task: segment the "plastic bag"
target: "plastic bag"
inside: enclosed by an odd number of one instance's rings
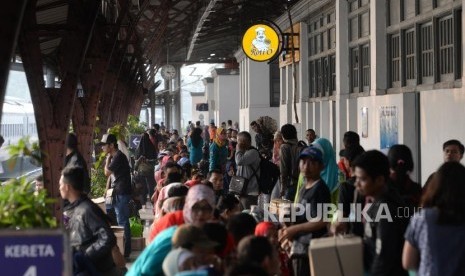
[[[131,237],[142,237],[143,231],[143,226],[139,218],[135,217],[131,217],[129,220],[130,224]]]

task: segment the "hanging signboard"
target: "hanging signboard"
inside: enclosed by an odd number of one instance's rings
[[[285,32],[283,34],[277,25],[270,21],[263,21],[263,22],[255,24],[249,27],[244,34],[242,40],[242,47],[243,51],[247,57],[255,61],[262,62],[266,61],[270,62],[275,59],[283,53],[280,58],[280,68],[281,66],[281,62],[285,62],[283,66],[291,63],[292,59],[291,52],[294,51],[294,57],[296,58],[296,62],[300,60],[300,55],[296,54],[299,50],[299,46],[300,24],[298,23],[294,25],[292,32],[290,28]],[[292,48],[292,40],[294,44]]]
[[[286,29],[283,35],[283,43],[284,47],[279,59],[279,68],[292,64],[292,59],[291,52],[294,52],[294,61],[299,63],[300,59],[300,50],[299,52],[300,44],[300,23],[293,24],[293,28]]]
[[[242,41],[242,48],[247,57],[255,61],[263,62],[264,61],[268,61],[274,59],[281,49],[280,44],[280,31],[275,27],[268,23],[262,23],[253,25],[247,29],[243,36]]]

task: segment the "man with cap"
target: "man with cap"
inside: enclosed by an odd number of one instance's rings
[[[300,173],[304,176],[304,184],[299,192],[297,202],[301,204],[300,207],[305,208],[306,212],[310,211],[310,213],[296,216],[295,223],[291,226],[285,227],[279,231],[279,239],[281,243],[287,240],[293,240],[294,244],[299,243],[304,249],[304,255],[293,259],[293,268],[296,275],[309,275],[309,261],[307,253],[310,239],[319,238],[323,236],[327,233],[327,223],[323,218],[318,216],[317,208],[323,211],[322,204],[327,204],[331,202],[330,191],[324,182],[320,177],[320,172],[324,169],[323,158],[323,153],[316,147],[311,146],[306,148],[300,153],[299,160]]]
[[[85,173],[84,180],[83,192],[87,195],[90,191],[90,179],[89,175],[86,161],[78,150],[77,145],[78,145],[77,136],[73,133],[69,133],[66,138],[66,156],[64,162],[64,167],[71,167],[75,166],[83,168]]]
[[[130,210],[129,209],[129,201],[131,198],[131,180],[129,163],[125,155],[118,148],[116,135],[110,134],[104,134],[101,141],[102,151],[107,154],[104,170],[105,176],[111,176],[111,186],[114,190],[113,195],[114,198],[113,203],[117,219],[118,225],[124,227],[124,256],[128,258],[131,251],[131,237],[129,221]]]

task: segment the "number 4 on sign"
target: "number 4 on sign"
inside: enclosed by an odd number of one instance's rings
[[[23,276],[37,276],[37,271],[36,266],[30,266],[27,270]]]

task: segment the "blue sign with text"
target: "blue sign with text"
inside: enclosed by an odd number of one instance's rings
[[[65,254],[64,235],[58,231],[52,231],[49,233],[42,231],[35,234],[33,229],[32,231],[4,232],[0,232],[0,266],[2,275],[19,276],[61,275],[65,274],[65,260],[67,260]]]

